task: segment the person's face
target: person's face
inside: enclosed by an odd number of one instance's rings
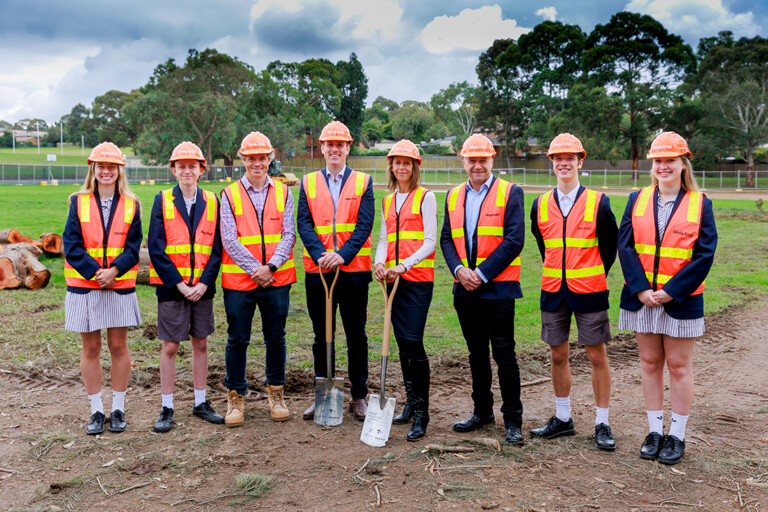
[[[552,156],[553,168],[558,180],[567,182],[578,178],[578,173],[582,166],[583,162],[576,153],[559,153]]]
[[[171,168],[173,173],[177,178],[180,184],[185,185],[195,185],[202,173],[202,169],[198,160],[192,159],[182,159],[174,162],[174,166]]]
[[[413,162],[412,158],[403,156],[394,156],[392,160],[392,171],[400,187],[406,189],[410,189],[410,183],[413,172]]]
[[[96,162],[95,165],[95,176],[98,183],[106,186],[113,185],[116,183],[119,176],[119,167],[116,163]]]
[[[246,167],[246,173],[250,181],[259,181],[265,177],[270,163],[268,154],[258,154],[256,155],[245,155],[243,161]]]
[[[471,186],[478,188],[491,176],[491,170],[493,166],[493,157],[468,157],[462,159],[464,167],[468,174],[469,181]]]
[[[651,171],[652,175],[656,177],[660,185],[678,186],[679,187],[681,183],[681,177],[684,166],[682,159],[679,157],[663,157],[653,159],[653,162]]]
[[[346,158],[349,153],[350,149],[349,143],[345,141],[325,141],[321,143],[321,151],[325,159],[327,166],[337,168],[346,165]]]

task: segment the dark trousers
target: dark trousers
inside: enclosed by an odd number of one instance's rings
[[[354,282],[348,274],[340,272],[333,294],[332,332],[335,336],[336,324],[336,311],[338,306],[346,338],[348,361],[348,373],[351,386],[351,396],[355,399],[365,398],[368,393],[367,383],[368,373],[368,341],[365,331],[367,318],[368,284],[361,284]],[[313,351],[315,376],[327,378],[326,365],[325,300],[325,291],[321,282],[316,279],[305,279],[307,302],[307,308],[313,325],[314,337]],[[335,348],[332,343],[332,371],[335,375]],[[330,273],[326,277],[329,287],[334,275]]]
[[[286,345],[285,340],[285,329],[290,297],[290,285],[276,287],[259,287],[253,290],[243,291],[224,289],[223,294],[228,326],[228,338],[225,353],[226,374],[225,385],[229,390],[235,390],[243,396],[246,392],[248,384],[245,375],[247,348],[250,342],[253,319],[257,305],[261,318],[263,336],[266,349],[266,384],[275,386],[285,384]]]
[[[498,376],[502,400],[501,410],[505,425],[521,426],[523,409],[521,401],[520,375],[515,351],[514,326],[515,299],[481,299],[471,296],[454,296],[454,304],[468,348],[472,382],[472,397],[474,404],[474,415],[487,416],[493,413],[492,373],[490,361],[489,342],[492,355],[498,367]]]

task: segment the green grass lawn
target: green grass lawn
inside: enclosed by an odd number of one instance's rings
[[[47,161],[47,154],[55,154],[57,158],[55,164],[62,165],[84,165],[92,148],[88,147],[84,148],[78,148],[65,147],[62,155],[62,149],[55,147],[40,147],[40,153],[38,153],[38,148],[36,147],[15,147],[15,153],[13,148],[0,148],[0,163],[13,164],[44,164],[55,163]],[[120,148],[128,157],[134,155],[132,147]]]
[[[44,290],[8,290],[0,293],[0,315],[6,321],[0,322],[0,359],[14,365],[34,364],[46,360],[62,367],[75,368],[79,357],[79,335],[64,331],[64,294],[63,261],[42,256],[41,260],[52,270],[52,280]],[[768,295],[768,222],[757,222],[751,219],[764,217],[752,201],[715,200],[720,240],[714,266],[707,280],[705,311],[710,314],[749,303],[753,298]],[[0,203],[3,207],[1,230],[13,226],[34,239],[42,232],[63,232],[67,210],[67,196],[78,189],[74,185],[53,187],[27,186],[0,186]],[[429,354],[435,356],[464,356],[466,349],[452,303],[452,280],[437,246],[435,292],[426,328],[425,343]],[[539,300],[541,261],[533,236],[527,233],[521,282],[525,297],[517,302],[515,326],[520,351],[541,350]],[[299,276],[291,291],[291,303],[287,331],[289,366],[311,367],[312,328],[307,314],[300,260],[303,247],[299,238],[294,250]],[[156,369],[159,359],[159,341],[146,339],[141,326],[131,331],[129,339],[132,356],[139,369]],[[383,301],[378,282],[370,286],[368,325],[372,361],[378,359],[383,321]],[[223,365],[223,350],[226,340],[226,326],[221,293],[215,301],[217,332],[210,338],[212,365]],[[152,286],[139,286],[138,296],[144,324],[156,323],[156,303]],[[618,261],[608,277],[611,294],[610,318],[615,332],[618,316],[618,303],[622,282]],[[169,185],[133,186],[140,198],[145,212],[144,233],[148,228],[148,213],[156,193]],[[263,349],[258,314],[254,321],[252,350],[250,354],[256,371],[263,366]],[[611,202],[614,212],[619,220],[626,204],[626,197],[615,196]],[[219,193],[224,183],[202,183],[203,188]],[[536,195],[526,194],[526,227],[531,204]],[[337,353],[343,368],[346,363],[343,349]],[[380,221],[377,215],[373,239],[377,237]],[[385,192],[376,191],[378,204]],[[444,193],[438,193],[438,202],[442,204]]]

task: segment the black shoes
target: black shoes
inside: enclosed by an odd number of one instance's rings
[[[658,462],[667,465],[674,465],[680,462],[685,452],[685,442],[673,435],[668,435],[664,437],[664,441],[661,449],[658,455]]]
[[[198,417],[204,420],[214,424],[223,424],[225,421],[224,417],[214,411],[210,404],[210,402],[206,400],[198,405],[193,407],[193,414]]]
[[[125,415],[124,411],[120,410],[115,410],[111,412],[110,419],[110,424],[108,428],[108,431],[118,433],[126,431],[127,424],[125,419]]]
[[[405,424],[411,421],[414,415],[414,411],[411,402],[407,401],[401,413],[393,418],[393,423],[398,424]]]
[[[524,445],[524,439],[520,427],[512,425],[506,427],[505,438],[506,442],[516,446],[520,446]]]
[[[464,433],[467,432],[471,432],[485,425],[492,424],[495,422],[495,416],[491,414],[487,416],[478,416],[474,414],[469,418],[453,424],[453,431]]]
[[[551,439],[563,436],[573,436],[576,434],[572,418],[567,421],[562,421],[555,416],[552,416],[543,427],[530,430],[530,435],[533,437],[540,437],[546,439]]]
[[[658,457],[665,439],[665,436],[659,433],[651,432],[646,437],[641,447],[640,454],[640,458],[648,460],[656,460]]]
[[[104,426],[106,419],[105,413],[100,412],[96,412],[91,415],[89,422],[86,428],[86,435],[95,435],[100,434],[104,432]]]
[[[595,445],[598,449],[606,451],[614,451],[616,447],[616,443],[612,435],[610,426],[603,423],[601,423],[595,426]]]
[[[173,419],[174,409],[166,407],[162,407],[162,410],[158,418],[155,422],[153,427],[154,431],[160,433],[164,433],[170,431],[172,427]]]
[[[427,426],[430,418],[426,408],[420,407],[414,413],[413,418],[413,422],[406,437],[407,441],[416,441],[422,439],[425,435]]]

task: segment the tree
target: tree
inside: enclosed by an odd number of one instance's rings
[[[394,139],[407,139],[417,144],[425,140],[428,131],[436,120],[431,108],[425,103],[413,101],[406,101],[395,113],[392,124],[392,134]]]
[[[372,107],[379,107],[383,110],[388,112],[393,113],[399,108],[399,104],[393,100],[386,98],[382,96],[378,96],[372,103]]]
[[[336,119],[342,122],[349,128],[354,140],[359,141],[363,130],[365,102],[368,94],[368,81],[362,65],[357,58],[356,53],[351,53],[348,61],[339,61],[336,65],[338,72],[336,85],[341,94],[340,106]]]
[[[453,83],[432,96],[430,103],[437,120],[445,125],[453,135],[464,134],[468,135],[473,133],[477,124],[476,113],[476,100],[478,96],[478,90],[465,81],[460,83]]]
[[[100,141],[110,141],[120,146],[131,145],[137,136],[134,127],[130,125],[123,115],[126,106],[141,96],[141,92],[137,90],[128,93],[116,90],[111,90],[106,93],[94,99],[91,110]]]
[[[70,114],[62,117],[62,122],[64,122],[64,135],[65,141],[78,145],[82,143],[87,147],[92,147],[100,143],[95,123],[91,116],[91,111],[84,105],[79,103],[71,109]]]

